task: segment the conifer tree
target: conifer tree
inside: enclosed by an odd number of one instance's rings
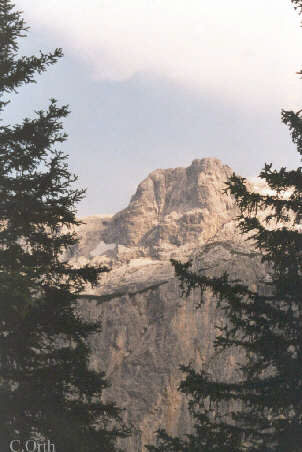
[[[76,218],[75,205],[84,196],[84,191],[73,188],[76,178],[69,172],[65,156],[58,148],[66,138],[61,121],[68,115],[68,106],[59,107],[53,98],[47,109],[36,112],[32,118],[27,118],[20,124],[4,125],[3,114],[8,103],[22,85],[35,82],[34,77],[45,70],[63,55],[60,49],[38,56],[22,57],[18,55],[18,39],[24,37],[27,30],[21,13],[17,11],[10,0],[0,0],[0,110],[1,114],[0,133],[0,451],[9,451],[10,441],[15,440],[20,450],[26,440],[51,441],[57,452],[90,452],[94,451],[111,452],[118,450],[115,440],[128,434],[120,418],[121,413],[114,403],[103,403],[102,392],[108,385],[104,373],[96,372],[89,367],[89,335],[98,331],[98,324],[83,320],[77,312],[77,297],[87,283],[97,285],[98,278],[105,269],[92,267],[72,268],[62,258],[67,248],[76,244],[78,239],[73,230],[80,223]]]
[[[300,452],[302,447],[302,239],[301,229],[302,209],[302,168],[274,170],[271,164],[266,164],[260,175],[275,194],[262,194],[249,191],[245,179],[234,174],[228,181],[226,191],[233,195],[241,213],[238,219],[238,226],[242,234],[248,234],[268,266],[272,280],[269,291],[253,291],[246,285],[237,281],[231,281],[227,274],[215,278],[196,273],[192,270],[191,263],[184,264],[174,261],[175,271],[186,295],[197,288],[202,292],[209,288],[218,300],[218,307],[224,311],[226,322],[215,342],[216,351],[229,350],[235,346],[244,352],[245,359],[238,366],[240,378],[235,382],[219,380],[209,373],[197,370],[192,366],[181,366],[186,376],[179,389],[188,397],[194,424],[194,432],[181,438],[169,436],[166,431],[160,430],[157,435],[157,444],[146,448],[152,452]],[[302,155],[302,112],[282,111],[282,122],[288,127],[299,154]],[[291,0],[298,10],[302,12],[302,0]],[[266,219],[260,219],[260,210]]]

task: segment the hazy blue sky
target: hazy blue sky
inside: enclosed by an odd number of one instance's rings
[[[189,165],[193,159],[211,156],[219,158],[244,176],[255,176],[266,161],[291,167],[299,162],[294,146],[290,142],[288,131],[280,122],[280,108],[302,108],[302,82],[295,73],[302,67],[302,31],[299,17],[288,0],[151,0],[86,0],[85,5],[82,0],[15,0],[17,8],[23,10],[25,19],[31,28],[28,36],[22,43],[22,52],[28,54],[63,46],[65,57],[45,74],[37,79],[38,83],[20,90],[7,110],[7,120],[19,120],[46,106],[49,98],[54,96],[60,103],[69,104],[72,112],[65,124],[69,137],[62,149],[69,154],[71,169],[78,174],[81,186],[87,187],[87,197],[78,208],[81,215],[115,212],[126,206],[138,183],[154,169]]]

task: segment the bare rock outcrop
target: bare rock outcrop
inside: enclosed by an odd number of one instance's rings
[[[256,286],[266,274],[266,270],[253,246],[244,241],[237,231],[234,219],[238,212],[231,197],[224,194],[225,181],[232,173],[232,169],[212,157],[193,161],[189,167],[154,171],[139,185],[127,208],[112,217],[88,217],[79,231],[81,238],[79,245],[71,251],[70,260],[74,265],[87,262],[104,263],[111,267],[111,271],[105,274],[99,287],[95,289],[89,289],[79,302],[82,315],[102,321],[102,332],[90,339],[93,349],[91,365],[98,369],[104,369],[113,386],[106,392],[106,397],[111,398],[126,409],[125,418],[137,428],[136,433],[122,444],[127,452],[142,452],[145,444],[154,442],[154,433],[159,427],[163,427],[173,434],[187,433],[191,427],[191,419],[187,411],[186,401],[176,389],[183,378],[178,365],[192,362],[198,368],[210,369],[219,377],[233,377],[236,359],[236,351],[217,357],[213,353],[213,340],[223,319],[217,310],[215,301],[210,293],[204,295],[202,308],[197,311],[196,306],[201,298],[197,290],[187,300],[181,297],[179,285],[170,262],[171,257],[183,260],[192,258],[196,269],[202,268],[210,274],[219,274],[227,270],[231,277],[243,279],[252,287]]]
[[[206,158],[199,160],[194,160],[188,168],[179,168],[153,171],[144,181],[140,183],[127,208],[113,216],[111,223],[103,233],[104,241],[108,243],[117,243],[124,246],[139,248],[143,254],[158,257],[170,254],[173,249],[193,247],[206,240],[209,236],[213,235],[220,226],[234,216],[232,200],[229,196],[221,196],[225,181],[232,173],[231,168],[223,164],[217,159]]]

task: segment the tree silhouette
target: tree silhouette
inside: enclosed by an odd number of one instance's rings
[[[99,450],[103,452],[117,451],[116,439],[129,434],[121,420],[121,413],[114,403],[102,402],[102,391],[109,385],[103,373],[94,371],[89,365],[89,335],[98,331],[99,324],[83,320],[77,312],[77,298],[87,284],[97,285],[99,275],[107,269],[100,267],[90,267],[72,268],[62,257],[67,248],[77,243],[78,239],[72,228],[80,223],[76,218],[75,206],[84,195],[84,191],[73,188],[76,177],[69,172],[66,157],[57,147],[67,138],[61,123],[68,113],[68,106],[59,107],[53,98],[47,109],[36,112],[33,118],[25,118],[21,124],[3,126],[3,116],[0,128],[0,442],[2,451],[9,450],[9,441],[48,440],[54,443],[57,451],[88,452]],[[43,72],[63,55],[59,48],[50,53],[27,57],[18,56],[18,40],[25,36],[27,29],[21,14],[9,0],[0,0],[0,110],[2,114],[11,98],[21,86],[35,82],[35,75]]]
[[[237,281],[231,281],[227,274],[215,278],[194,272],[190,263],[184,264],[173,261],[176,274],[179,278],[186,296],[197,287],[202,293],[209,288],[217,298],[218,307],[223,310],[226,321],[215,343],[216,351],[238,348],[245,357],[237,366],[240,375],[235,382],[219,380],[209,373],[198,371],[192,366],[181,366],[187,376],[180,386],[180,391],[187,396],[194,423],[194,432],[181,438],[169,436],[163,429],[158,432],[156,445],[146,447],[152,452],[300,452],[302,443],[302,250],[301,220],[302,216],[302,168],[274,170],[271,164],[266,164],[259,177],[267,183],[274,194],[262,194],[249,191],[245,179],[234,174],[227,183],[226,192],[232,194],[241,213],[238,219],[238,226],[242,234],[248,234],[270,270],[271,282],[266,281],[267,290],[252,290],[246,285]],[[282,111],[282,121],[290,130],[292,141],[296,144],[298,153],[302,156],[302,112]],[[302,1],[292,0],[298,11],[302,12]],[[262,220],[258,213],[262,211]]]

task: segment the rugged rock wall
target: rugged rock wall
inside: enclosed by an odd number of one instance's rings
[[[137,432],[123,444],[128,452],[139,452],[144,450],[144,444],[154,442],[154,432],[161,426],[173,434],[187,433],[191,427],[191,420],[187,410],[186,401],[177,390],[182,377],[178,365],[193,362],[197,368],[210,368],[218,377],[233,377],[236,359],[236,351],[217,357],[213,357],[213,341],[217,332],[216,327],[224,321],[217,309],[211,293],[204,296],[202,309],[196,310],[196,306],[200,300],[200,293],[194,292],[187,300],[181,297],[178,281],[174,277],[170,257],[186,260],[191,256],[196,269],[201,268],[209,274],[219,274],[226,270],[235,278],[239,278],[255,286],[265,276],[265,270],[256,251],[236,233],[234,218],[237,213],[231,198],[223,194],[224,182],[233,171],[218,160],[207,158],[193,161],[191,167],[154,171],[139,186],[128,207],[112,217],[97,216],[86,219],[86,224],[80,227],[81,243],[70,255],[70,261],[75,265],[86,262],[105,263],[113,269],[105,275],[100,286],[96,289],[87,291],[80,304],[83,315],[102,321],[102,333],[92,338],[93,355],[91,364],[98,369],[105,369],[112,385],[105,395],[126,409],[126,419],[137,428]]]

